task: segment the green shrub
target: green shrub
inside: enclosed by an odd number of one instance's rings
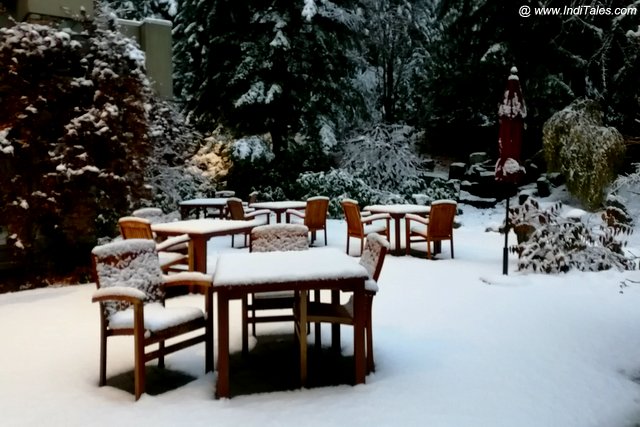
[[[578,100],[552,116],[545,124],[543,130],[543,143],[546,161],[550,171],[559,171],[565,176],[568,190],[577,197],[590,209],[594,209],[602,205],[606,187],[616,178],[616,169],[622,162],[625,150],[622,136],[615,128],[602,126],[602,114],[597,103],[590,100]]]

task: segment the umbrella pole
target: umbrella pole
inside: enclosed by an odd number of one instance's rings
[[[509,202],[511,196],[507,195],[506,202],[505,225],[505,236],[503,252],[503,275],[508,275],[508,244],[509,222]]]

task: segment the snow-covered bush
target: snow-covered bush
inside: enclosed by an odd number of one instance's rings
[[[2,101],[0,120],[0,217],[9,230],[10,241],[16,257],[28,258],[34,270],[51,267],[60,270],[88,261],[89,250],[99,236],[112,235],[117,217],[129,210],[133,201],[150,197],[150,192],[144,181],[145,160],[151,149],[148,133],[148,112],[151,89],[144,71],[144,55],[131,40],[125,38],[111,28],[85,22],[85,31],[81,35],[39,24],[17,23],[0,30],[0,94]]]
[[[354,176],[362,179],[370,186],[384,190],[397,192],[401,188],[408,188],[408,194],[415,193],[416,189],[425,187],[422,176],[426,170],[424,162],[417,153],[415,149],[415,142],[418,135],[412,127],[403,125],[395,125],[379,124],[346,141],[342,159],[340,165]]]
[[[315,172],[301,173],[297,180],[297,183],[304,198],[315,196],[326,196],[330,198],[329,209],[329,216],[333,218],[338,218],[342,216],[342,209],[340,202],[343,198],[348,198],[356,200],[363,206],[376,202],[376,190],[372,189],[365,181],[352,175],[348,172],[342,169],[333,169],[326,172]]]
[[[84,31],[80,33],[45,25],[18,23],[0,30],[0,61],[9,66],[0,68],[0,96],[3,106],[0,113],[0,218],[9,231],[14,258],[29,259],[34,271],[52,273],[87,264],[90,247],[104,236],[112,237],[116,232],[117,219],[136,208],[152,205],[173,211],[177,201],[207,183],[201,170],[183,167],[186,161],[195,151],[200,136],[187,127],[172,104],[155,98],[145,73],[144,54],[133,40],[126,38],[117,31],[114,18],[98,11],[97,20],[83,22]]]
[[[623,248],[626,242],[619,237],[632,233],[631,227],[621,224],[610,225],[603,223],[591,227],[579,219],[562,217],[559,213],[562,207],[559,203],[546,210],[540,208],[539,204],[532,199],[528,199],[521,207],[509,213],[510,221],[515,230],[526,227],[526,239],[521,240],[512,250],[519,254],[518,270],[548,273],[566,272],[572,269],[584,271],[599,271],[611,269],[628,270],[635,268],[636,262],[625,255]]]
[[[421,189],[421,192],[412,194],[413,199],[419,204],[430,205],[432,201],[445,199],[458,200],[460,191],[460,183],[456,180],[447,180],[440,178],[434,178],[429,184],[426,189]]]
[[[637,202],[640,191],[640,162],[633,165],[634,169],[631,173],[624,175],[618,176],[611,186],[609,194],[607,198],[607,206],[617,207],[622,210],[630,220],[628,223],[632,223],[634,218],[640,218],[640,203]]]
[[[603,126],[602,113],[596,101],[582,99],[575,101],[567,107],[553,115],[545,124],[543,130],[543,142],[546,161],[550,171],[560,171],[565,176],[568,190],[582,201],[587,207],[594,209],[602,205],[605,188],[616,178],[616,167],[621,164],[625,150],[622,136],[615,128]]]
[[[201,167],[210,157],[206,155],[200,155],[196,151],[202,142],[202,136],[188,125],[174,104],[165,100],[153,99],[150,114],[150,128],[149,133],[152,146],[152,152],[145,173],[147,183],[151,186],[152,194],[149,205],[161,208],[166,212],[171,212],[178,209],[178,203],[182,200],[210,195],[215,189],[218,176],[210,173],[209,167]]]

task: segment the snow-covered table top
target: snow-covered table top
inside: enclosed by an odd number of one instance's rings
[[[375,213],[403,214],[412,213],[417,214],[426,213],[430,213],[430,206],[410,204],[391,204],[389,205],[375,205],[367,206],[362,210],[369,211]]]
[[[217,261],[213,282],[215,286],[222,286],[247,285],[261,283],[279,283],[303,281],[349,279],[359,278],[366,279],[368,275],[366,269],[354,258],[335,248],[315,248],[302,251],[238,253],[224,253],[220,255]]]
[[[193,219],[173,222],[152,224],[152,230],[159,233],[171,235],[187,234],[192,235],[209,235],[224,234],[236,230],[242,230],[251,227],[264,224],[263,222],[255,220],[248,221],[236,220],[206,219]]]
[[[228,198],[198,198],[196,199],[184,200],[179,203],[180,206],[190,206],[205,207],[209,206],[213,207],[222,206],[226,205]]]
[[[305,201],[272,201],[270,202],[259,202],[250,204],[250,207],[261,209],[267,209],[271,210],[282,209],[303,209],[307,206]]]

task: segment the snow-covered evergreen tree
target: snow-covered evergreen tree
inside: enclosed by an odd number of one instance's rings
[[[364,35],[365,58],[376,77],[378,106],[386,123],[403,122],[413,122],[416,118],[416,112],[420,107],[421,94],[419,89],[425,73],[431,66],[428,44],[434,32],[433,11],[432,1],[428,0],[413,1],[403,0],[364,0],[362,6],[366,22],[366,28]]]
[[[146,18],[156,18],[170,20],[174,18],[177,12],[177,5],[176,0],[100,0],[105,4],[116,14],[118,18],[136,20],[140,21]]]
[[[439,141],[454,140],[468,151],[495,149],[497,122],[495,110],[508,69],[514,65],[518,67],[529,110],[523,156],[531,155],[539,149],[544,121],[578,97],[586,97],[599,101],[603,107],[605,123],[615,125],[626,135],[637,135],[639,131],[637,119],[640,107],[637,101],[640,87],[635,80],[639,70],[638,51],[638,17],[631,14],[619,16],[585,12],[579,15],[561,14],[524,18],[517,15],[520,4],[496,0],[442,0],[439,4],[439,20],[443,34],[429,50],[434,56],[429,83],[430,96],[424,117],[432,137]],[[532,1],[531,7],[572,7],[587,6],[579,0],[566,1],[552,0],[543,3]],[[624,0],[608,0],[598,3],[598,7],[616,8],[638,4]]]
[[[204,129],[212,129],[221,123],[243,134],[269,133],[275,154],[287,150],[291,138],[298,132],[311,136],[311,140],[328,142],[335,138],[335,133],[354,115],[355,109],[349,77],[353,67],[349,56],[354,28],[362,21],[349,7],[350,3],[274,1],[268,5],[254,1],[239,2],[220,0],[208,2],[184,0],[180,4],[174,35],[176,41],[175,58],[178,91],[192,120]]]
[[[408,126],[380,124],[348,140],[344,145],[341,166],[355,176],[362,179],[371,187],[384,190],[400,192],[405,188],[411,188],[416,191],[423,187],[422,175],[427,171],[424,162],[416,151],[416,140],[418,136],[414,128]]]

